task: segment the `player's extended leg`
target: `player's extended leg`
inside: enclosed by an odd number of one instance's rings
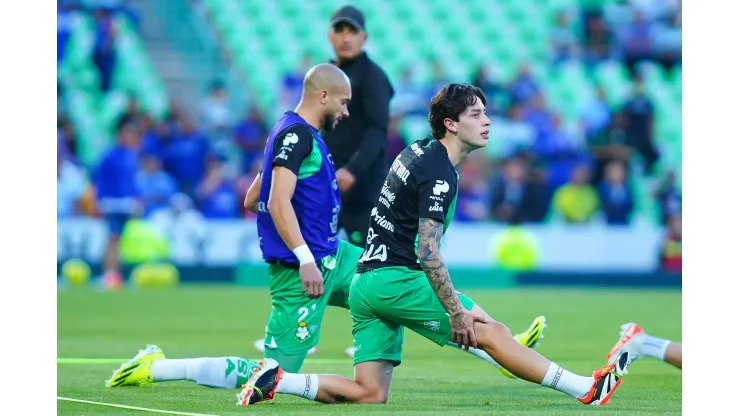
[[[630,323],[622,325],[619,339],[607,356],[607,362],[612,363],[622,352],[629,352],[631,360],[636,360],[642,356],[646,356],[667,362],[680,369],[682,368],[682,344],[667,340],[651,336],[642,330],[642,328],[636,323]]]
[[[541,339],[544,338],[543,332],[546,327],[546,318],[543,316],[537,316],[527,330],[514,336],[518,342],[528,348],[536,349]],[[487,362],[500,370],[504,375],[515,380],[516,376],[498,363],[483,350],[476,348],[469,348],[467,352]],[[479,315],[487,317],[489,321],[495,321],[485,311],[476,304],[471,311]],[[459,345],[451,341],[446,344],[459,349]]]
[[[620,355],[613,363],[594,371],[591,377],[580,376],[562,368],[534,351],[523,346],[512,337],[508,327],[498,322],[476,323],[476,336],[479,346],[506,368],[515,375],[525,380],[555,389],[576,398],[584,404],[603,405],[608,403],[613,393],[621,383],[622,377],[627,373],[626,368],[629,363],[629,355],[625,353]]]
[[[174,381],[191,381],[204,386],[218,388],[239,388],[244,384],[259,366],[258,362],[238,357],[211,357],[180,359],[166,359],[161,349],[155,345],[148,345],[144,350],[140,350],[136,356],[115,370],[111,378],[105,382],[107,387],[143,386],[161,382]]]

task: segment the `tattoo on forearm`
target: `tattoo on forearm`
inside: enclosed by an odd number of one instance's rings
[[[347,402],[347,398],[345,396],[341,395],[336,395],[335,398],[336,402],[339,403],[343,403]]]
[[[429,218],[420,218],[419,223],[418,257],[429,282],[445,308],[450,314],[461,315],[459,299],[452,285],[447,267],[441,255],[440,248],[440,244],[443,233],[443,223]]]

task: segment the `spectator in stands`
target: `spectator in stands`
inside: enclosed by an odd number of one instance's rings
[[[489,143],[488,148],[488,152],[495,155],[498,158],[508,158],[519,152],[523,151],[528,152],[533,148],[537,138],[537,132],[534,127],[525,121],[524,116],[524,107],[521,105],[511,105],[508,110],[508,118],[500,117],[491,117],[492,122],[490,129],[496,139],[495,143]]]
[[[67,151],[62,143],[58,143],[57,154],[57,218],[60,219],[72,216],[78,213],[78,205],[87,187],[87,183],[84,172],[75,164],[67,158]]]
[[[641,78],[637,77],[634,82],[634,92],[632,96],[625,104],[623,109],[625,117],[627,139],[630,146],[641,155],[644,161],[644,169],[647,174],[651,174],[655,163],[659,160],[659,155],[654,143],[654,108],[652,102],[645,92],[644,84]]]
[[[156,210],[167,206],[169,200],[177,191],[177,186],[175,180],[166,172],[162,169],[161,162],[156,154],[148,153],[143,153],[141,160],[141,168],[136,176],[136,182],[139,192],[141,201],[143,205],[143,216],[148,216]]]
[[[472,84],[482,89],[486,95],[487,101],[487,114],[492,115],[496,114],[498,115],[503,114],[504,110],[509,106],[509,97],[508,93],[499,80],[495,77],[490,68],[480,64],[472,80]]]
[[[597,184],[602,181],[605,167],[612,161],[617,161],[625,164],[629,161],[632,151],[629,146],[625,124],[625,116],[623,112],[616,112],[613,116],[607,128],[600,131],[593,137],[588,140],[588,147],[595,160],[595,165],[593,179],[592,183]]]
[[[313,65],[313,59],[309,54],[305,54],[301,60],[300,65],[293,71],[283,75],[280,90],[280,109],[294,109],[298,104],[301,97],[304,77],[307,72]]]
[[[668,225],[666,235],[660,247],[660,265],[662,270],[668,272],[682,272],[682,216],[680,212],[676,212],[671,214],[668,219]]]
[[[587,102],[581,112],[581,121],[584,127],[586,138],[588,140],[592,140],[598,135],[602,133],[609,125],[611,120],[612,114],[611,108],[606,101],[606,92],[602,86],[596,87],[596,96]]]
[[[143,113],[139,120],[139,126],[142,133],[142,143],[141,148],[142,154],[150,154],[155,156],[162,161],[166,154],[168,139],[168,134],[164,123],[156,123],[154,119],[147,113]]]
[[[496,221],[506,223],[515,220],[522,222],[541,222],[545,217],[546,197],[545,189],[541,182],[528,179],[528,167],[524,159],[515,157],[501,162],[501,172],[493,181],[491,203],[491,216]]]
[[[244,119],[236,125],[234,133],[235,142],[241,152],[241,171],[246,172],[251,168],[253,161],[262,157],[268,133],[269,133],[266,123],[262,114],[256,106],[252,106],[245,115]]]
[[[235,183],[230,179],[225,177],[224,166],[226,159],[223,155],[215,155],[209,158],[207,170],[205,177],[197,189],[197,197],[198,205],[205,218],[210,219],[226,219],[237,218],[239,214],[239,207],[241,203],[237,196]]]
[[[585,63],[590,66],[609,59],[613,57],[614,42],[612,34],[607,27],[602,17],[591,17],[586,22],[585,55]]]
[[[560,11],[556,17],[555,26],[550,36],[552,51],[552,59],[555,64],[575,58],[578,53],[578,41],[573,27],[568,18],[568,14],[564,11]]]
[[[616,161],[611,161],[606,168],[604,181],[598,186],[598,190],[601,207],[608,225],[628,225],[634,208],[634,203],[632,194],[632,190],[627,183],[626,172],[625,166],[621,163]]]
[[[487,219],[488,215],[487,198],[487,185],[485,179],[486,176],[484,170],[487,163],[484,153],[476,153],[470,155],[458,168],[460,176],[458,187],[457,203],[454,218],[457,221],[464,222],[481,221]]]
[[[414,114],[419,115],[426,115],[428,105],[423,99],[423,93],[419,87],[413,82],[413,73],[411,68],[407,67],[402,70],[399,80],[394,87],[395,93],[391,101],[391,116],[398,116]]]
[[[388,132],[388,139],[386,149],[386,153],[388,161],[389,167],[401,151],[404,150],[407,145],[406,140],[400,132],[400,127],[401,117],[392,117],[390,121]]]
[[[202,128],[205,134],[211,139],[217,141],[229,135],[233,126],[233,117],[230,106],[229,99],[229,94],[223,81],[216,80],[211,83],[207,97],[201,102],[200,109],[200,119]]]
[[[123,116],[117,123],[117,144],[105,154],[97,168],[94,176],[94,180],[97,193],[98,204],[108,226],[108,240],[104,256],[104,283],[116,285],[122,281],[119,269],[118,244],[120,235],[127,221],[141,212],[141,206],[138,189],[136,185],[136,174],[139,168],[139,149],[140,139],[137,125],[134,120]]]
[[[539,93],[540,89],[536,81],[531,73],[528,65],[525,64],[520,66],[517,76],[512,82],[509,88],[511,99],[513,104],[520,104],[528,102],[532,97]]]
[[[679,213],[682,211],[682,196],[677,186],[676,182],[677,180],[675,171],[671,170],[670,169],[662,179],[660,184],[654,194],[654,196],[658,202],[660,213],[660,220],[662,225],[668,224],[671,215]]]
[[[432,78],[428,86],[425,99],[425,103],[428,103],[435,94],[444,86],[449,83],[449,78],[445,72],[445,70],[440,59],[436,59],[431,62]]]
[[[203,178],[206,166],[206,156],[210,150],[209,140],[196,129],[192,116],[188,114],[183,114],[179,122],[179,129],[170,140],[165,153],[165,165],[178,183],[179,189],[189,196],[194,197],[196,187]]]
[[[590,169],[588,165],[584,163],[580,163],[573,169],[570,182],[557,189],[553,198],[553,210],[556,217],[572,224],[579,224],[588,223],[599,208],[599,201],[597,192],[589,183]]]
[[[652,29],[652,24],[641,10],[635,8],[632,21],[619,32],[619,39],[620,49],[626,65],[628,69],[633,76],[637,73],[637,64],[642,61],[650,59],[653,51],[651,35]]]
[[[113,76],[115,71],[116,59],[116,31],[113,16],[110,9],[106,7],[102,7],[95,10],[94,14],[95,26],[95,34],[93,54],[93,63],[98,71],[101,91],[106,92],[112,90]]]
[[[655,54],[658,60],[665,69],[669,69],[682,62],[682,14],[681,10],[676,10],[669,18],[667,23],[660,23],[654,29],[651,35]]]
[[[553,116],[547,108],[544,97],[541,93],[537,92],[529,99],[523,115],[524,121],[531,125],[536,130],[536,139],[533,148],[534,153],[539,157],[546,159],[552,156],[555,146],[552,142],[554,129]]]

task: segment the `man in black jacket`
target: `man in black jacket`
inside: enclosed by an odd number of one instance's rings
[[[322,134],[335,162],[337,182],[342,194],[343,207],[339,217],[339,227],[345,229],[351,243],[358,246],[364,246],[369,224],[370,213],[380,191],[388,169],[385,155],[389,118],[389,107],[393,92],[389,79],[381,68],[367,56],[363,49],[367,36],[363,14],[353,6],[343,6],[332,15],[328,37],[335,52],[335,58],[332,62],[344,71],[350,79],[352,86],[352,100],[349,105],[350,117],[340,122],[333,131]]]

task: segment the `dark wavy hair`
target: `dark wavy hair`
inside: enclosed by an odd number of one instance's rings
[[[431,101],[428,120],[432,131],[432,135],[434,139],[439,140],[445,136],[447,130],[444,124],[444,119],[449,118],[455,121],[459,121],[459,117],[470,106],[474,105],[477,96],[485,106],[487,101],[484,93],[480,88],[466,84],[448,84],[438,91]]]

